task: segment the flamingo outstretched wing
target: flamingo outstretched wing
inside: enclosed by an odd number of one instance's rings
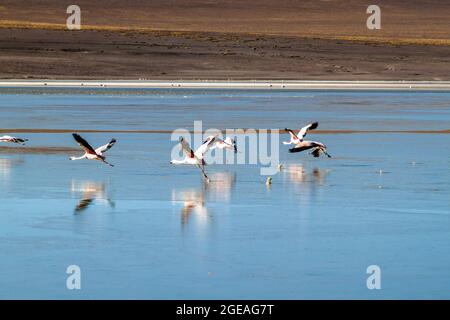
[[[101,154],[107,151],[116,143],[116,139],[113,138],[109,143],[102,146],[96,149],[95,148],[95,152],[98,154]]]
[[[88,198],[86,199],[81,199],[77,205],[74,210],[75,213],[80,213],[80,212],[85,210],[93,203],[94,199],[92,198]]]
[[[181,147],[181,148],[186,155],[187,157],[191,158],[195,158],[195,155],[193,151],[190,147],[189,143],[182,137],[181,136],[179,140]]]
[[[315,123],[311,123],[305,126],[299,131],[298,136],[298,137],[301,141],[306,135],[309,130],[313,130],[317,128],[318,126],[318,122],[313,122]]]
[[[195,156],[200,159],[203,159],[204,154],[214,145],[217,136],[208,136],[203,143],[195,152]]]
[[[303,146],[300,144],[299,144],[294,147],[290,149],[289,150],[290,153],[294,153],[301,152],[305,150],[307,150],[311,148],[311,146]]]
[[[286,128],[285,127],[285,131],[286,131],[290,134],[291,138],[291,142],[293,140],[300,140],[296,134],[295,134],[293,130]]]
[[[95,150],[90,146],[90,144],[79,135],[75,133],[72,134],[75,140],[85,152],[91,154],[95,155],[97,154]]]

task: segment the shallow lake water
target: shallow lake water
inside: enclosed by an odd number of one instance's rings
[[[0,94],[0,129],[24,129],[9,134],[30,139],[26,146],[0,149],[0,298],[50,298],[73,299],[99,298],[178,299],[267,299],[350,298],[379,299],[402,298],[450,298],[450,135],[437,130],[450,129],[450,93],[428,92],[349,92],[182,90],[89,90],[49,89],[43,91],[36,89],[1,89]],[[169,165],[171,150],[178,143],[171,140],[171,131],[178,128],[192,130],[195,119],[203,121],[203,129],[252,128],[259,129],[298,128],[312,121],[320,121],[319,129],[338,132],[310,132],[306,138],[326,143],[332,158],[314,158],[307,153],[290,154],[281,142],[289,140],[287,134],[281,133],[279,147],[283,170],[275,175],[269,188],[258,164],[209,165],[205,168],[212,181],[206,184],[195,167]],[[83,152],[46,152],[47,147],[78,148],[69,130],[78,131],[94,146],[102,145],[114,137],[118,141],[107,155],[114,168],[92,161],[69,161],[68,157]],[[68,265],[78,265],[81,269],[81,290],[67,290]],[[381,290],[369,290],[366,285],[369,265],[378,265],[381,270]],[[27,148],[40,148],[40,152],[26,152]],[[353,130],[357,133],[340,133],[339,130]]]

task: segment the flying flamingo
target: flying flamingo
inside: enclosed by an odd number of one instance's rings
[[[73,136],[76,141],[86,153],[83,156],[79,157],[70,157],[70,160],[82,160],[80,159],[96,160],[101,161],[110,166],[113,167],[113,165],[109,163],[105,160],[106,157],[102,154],[111,148],[116,142],[116,139],[112,139],[109,143],[98,148],[94,150],[89,144],[86,140],[85,140],[79,135],[75,133],[74,132]]]
[[[206,163],[204,160],[204,155],[211,147],[214,143],[216,139],[213,135],[206,138],[206,139],[200,147],[194,152],[190,147],[183,137],[180,137],[180,142],[181,148],[186,155],[186,157],[182,160],[176,160],[174,159],[169,162],[175,165],[183,164],[196,165],[200,169],[204,177],[209,183],[209,179],[204,170]]]
[[[285,130],[289,133],[291,138],[289,142],[282,142],[286,145],[292,144],[296,145],[288,151],[291,153],[295,153],[314,148],[314,150],[310,153],[315,157],[319,157],[321,152],[322,152],[330,158],[332,157],[326,152],[326,146],[322,143],[314,141],[305,141],[304,138],[309,130],[317,129],[318,125],[318,121],[305,126],[301,129],[297,135],[290,129],[286,128]]]
[[[24,139],[10,136],[6,135],[1,137],[0,138],[0,142],[14,143],[18,144],[25,145],[25,142],[29,140],[28,139]]]

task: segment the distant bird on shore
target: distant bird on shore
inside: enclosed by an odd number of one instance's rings
[[[24,145],[25,145],[25,142],[29,140],[28,139],[24,139],[10,136],[6,135],[0,137],[0,142],[13,143]]]
[[[76,141],[85,152],[84,156],[78,157],[70,157],[70,160],[82,160],[80,159],[96,160],[101,161],[106,164],[112,167],[115,166],[105,161],[106,157],[102,154],[107,151],[116,143],[116,139],[112,139],[109,143],[98,148],[94,150],[89,144],[86,140],[85,140],[79,135],[75,133],[74,132],[73,136]]]
[[[291,153],[294,153],[304,151],[310,149],[315,149],[310,153],[315,157],[319,157],[321,152],[331,158],[331,157],[326,150],[326,146],[322,143],[314,141],[305,141],[304,138],[310,129],[311,130],[318,128],[318,122],[314,122],[305,126],[301,129],[297,135],[290,129],[286,128],[285,130],[289,133],[291,138],[289,142],[282,142],[286,145],[292,144],[296,145],[288,151]]]
[[[209,179],[204,170],[206,163],[204,159],[204,155],[213,145],[216,139],[214,136],[209,136],[198,149],[194,152],[190,147],[183,137],[180,137],[180,145],[182,150],[187,156],[182,160],[178,160],[172,159],[169,163],[176,165],[184,164],[195,165],[200,169],[204,177],[209,183]]]
[[[237,147],[236,141],[229,137],[227,137],[223,140],[216,137],[215,136],[215,141],[213,146],[210,149],[212,150],[216,148],[223,149],[231,149],[236,153],[238,152]]]

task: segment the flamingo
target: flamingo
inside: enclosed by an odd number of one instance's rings
[[[6,135],[0,137],[0,142],[14,143],[18,144],[25,145],[25,142],[29,140],[28,139],[24,139],[10,136]]]
[[[85,140],[79,135],[73,132],[73,136],[76,141],[85,152],[86,153],[82,156],[78,157],[70,157],[70,160],[82,160],[80,159],[96,160],[101,161],[108,165],[112,167],[114,167],[115,166],[109,163],[105,160],[106,157],[102,154],[107,151],[116,143],[116,139],[113,138],[109,143],[98,148],[94,150],[89,144],[86,140]]]
[[[318,122],[314,122],[305,126],[301,129],[297,135],[290,129],[286,128],[285,130],[289,133],[291,138],[289,142],[282,142],[286,145],[292,144],[296,145],[288,151],[291,153],[295,153],[314,148],[314,150],[310,153],[315,157],[319,157],[321,152],[322,152],[330,158],[332,157],[326,152],[326,147],[323,143],[315,141],[305,141],[304,138],[310,129],[311,130],[318,128]]]
[[[208,183],[209,179],[204,170],[206,163],[204,160],[204,154],[211,148],[214,143],[216,139],[213,135],[206,138],[206,139],[200,147],[194,152],[190,147],[183,137],[179,138],[181,148],[186,155],[186,157],[182,160],[178,160],[172,159],[169,163],[176,165],[185,164],[196,165],[201,171],[204,178],[205,178]]]

